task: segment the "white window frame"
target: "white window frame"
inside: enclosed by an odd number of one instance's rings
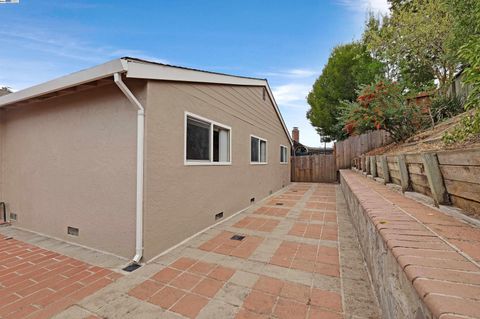
[[[226,125],[192,113],[186,111],[184,117],[184,166],[226,166],[232,164],[232,128]],[[187,160],[187,121],[188,117],[190,117],[210,124],[209,156],[210,160]],[[213,136],[214,126],[217,126],[229,130],[229,162],[213,162]]]
[[[284,145],[280,145],[280,150],[281,154],[280,152],[281,155],[283,150],[285,147],[286,151],[286,155],[285,157],[286,161],[284,162],[281,161],[281,157],[282,155],[280,157],[280,164],[288,164],[289,160],[288,157],[289,151],[288,147]]]
[[[249,139],[248,148],[249,146],[250,164],[253,165],[264,165],[268,164],[268,140],[255,135],[250,135]],[[266,146],[265,151],[265,162],[252,162],[251,159],[251,141],[252,137],[255,138],[256,138],[260,141],[264,141]],[[260,158],[260,142],[259,144],[259,160]]]

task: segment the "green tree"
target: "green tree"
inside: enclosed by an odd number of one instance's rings
[[[448,132],[443,136],[445,143],[452,143],[465,140],[476,137],[480,135],[480,0],[444,0],[451,11],[455,21],[451,43],[452,48],[458,48],[458,56],[464,65],[463,82],[471,87],[465,106],[466,109],[472,109],[471,113],[464,117],[452,132]]]
[[[355,42],[338,46],[333,49],[328,61],[319,77],[315,82],[312,89],[307,98],[310,108],[307,113],[307,117],[320,135],[326,140],[340,140],[347,137],[343,129],[344,123],[340,123],[338,119],[341,105],[341,101],[354,101],[356,98],[356,89],[359,85],[369,83],[373,81],[375,77],[383,75],[384,71],[384,67],[382,63],[371,57],[367,50],[365,45],[359,42]]]
[[[476,40],[476,37],[480,36],[480,0],[443,0],[443,3],[446,7],[452,16],[453,22],[453,27],[450,36],[450,46],[452,51],[458,52],[462,46]],[[459,56],[463,62],[468,63],[463,57]]]
[[[444,96],[457,70],[458,64],[458,59],[451,45],[452,32],[454,24],[454,20],[443,0],[412,0],[408,1],[395,1],[392,5],[391,15],[382,17],[378,19],[372,16],[369,20],[364,35],[364,40],[372,54],[389,65],[389,78],[400,81],[412,91],[419,87],[422,88],[432,86],[434,79],[438,82],[440,91]]]

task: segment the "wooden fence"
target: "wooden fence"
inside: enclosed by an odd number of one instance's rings
[[[335,164],[335,156],[331,155],[319,154],[320,155],[301,156],[291,157],[291,178],[292,182],[320,182],[329,183],[337,181],[337,172]]]
[[[343,141],[335,142],[334,151],[336,158],[336,168],[339,169],[351,168],[353,159],[371,150],[388,144],[392,142],[392,140],[387,132],[383,130],[376,131],[372,131],[368,133],[357,136],[353,136]]]
[[[354,160],[354,167],[372,176],[382,178],[387,183],[393,183],[401,186],[403,191],[411,190],[432,197],[437,204],[451,204],[462,209],[472,216],[480,219],[480,149],[445,151],[434,153],[410,154],[379,156],[362,156]]]

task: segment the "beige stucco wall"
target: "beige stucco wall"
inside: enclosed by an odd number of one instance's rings
[[[290,183],[290,165],[280,164],[280,144],[287,145],[290,151],[289,139],[284,131],[268,96],[263,101],[263,87],[246,87],[205,84],[197,84],[149,81],[148,86],[146,118],[145,199],[144,205],[145,209],[145,259],[149,260],[158,254],[215,222],[214,215],[224,211],[224,218],[249,206],[251,197],[256,197],[256,202]],[[184,121],[185,111],[189,112],[232,127],[232,166],[184,166]],[[268,165],[250,165],[250,133],[268,140]]]
[[[3,199],[7,201],[10,212],[18,213],[18,220],[13,225],[130,258],[134,255],[135,241],[135,207],[136,111],[114,84],[99,87],[44,101],[16,107],[5,112],[3,136]],[[128,84],[140,99],[144,101],[146,81]],[[79,227],[80,237],[67,235],[67,226]]]
[[[3,187],[4,181],[4,173],[3,175],[4,169],[3,170],[4,163],[4,120],[5,116],[4,115],[5,111],[2,109],[0,109],[0,201],[5,201],[3,190],[5,188]],[[3,211],[0,211],[0,215],[1,213],[3,215]],[[0,220],[4,217],[2,216],[0,219]]]

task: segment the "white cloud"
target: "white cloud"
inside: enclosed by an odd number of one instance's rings
[[[4,85],[17,90],[25,88],[77,70],[105,62],[123,56],[130,56],[162,63],[168,63],[167,60],[154,57],[143,51],[124,48],[117,48],[113,46],[96,46],[73,35],[56,32],[46,29],[18,26],[13,30],[0,30],[0,47],[9,49],[0,51],[0,82]],[[38,71],[32,73],[32,69]]]
[[[257,73],[258,76],[265,77],[291,78],[308,78],[316,75],[319,74],[319,70],[309,69],[295,68],[297,69],[293,69],[275,72],[261,72]]]
[[[273,88],[273,92],[275,99],[278,104],[282,106],[299,107],[304,107],[306,103],[306,98],[311,88],[311,85],[302,84],[296,83],[290,83],[288,84],[280,85]]]
[[[387,0],[337,0],[337,3],[344,6],[353,11],[363,14],[369,11],[376,13],[380,13],[385,14],[389,12],[389,6]]]

